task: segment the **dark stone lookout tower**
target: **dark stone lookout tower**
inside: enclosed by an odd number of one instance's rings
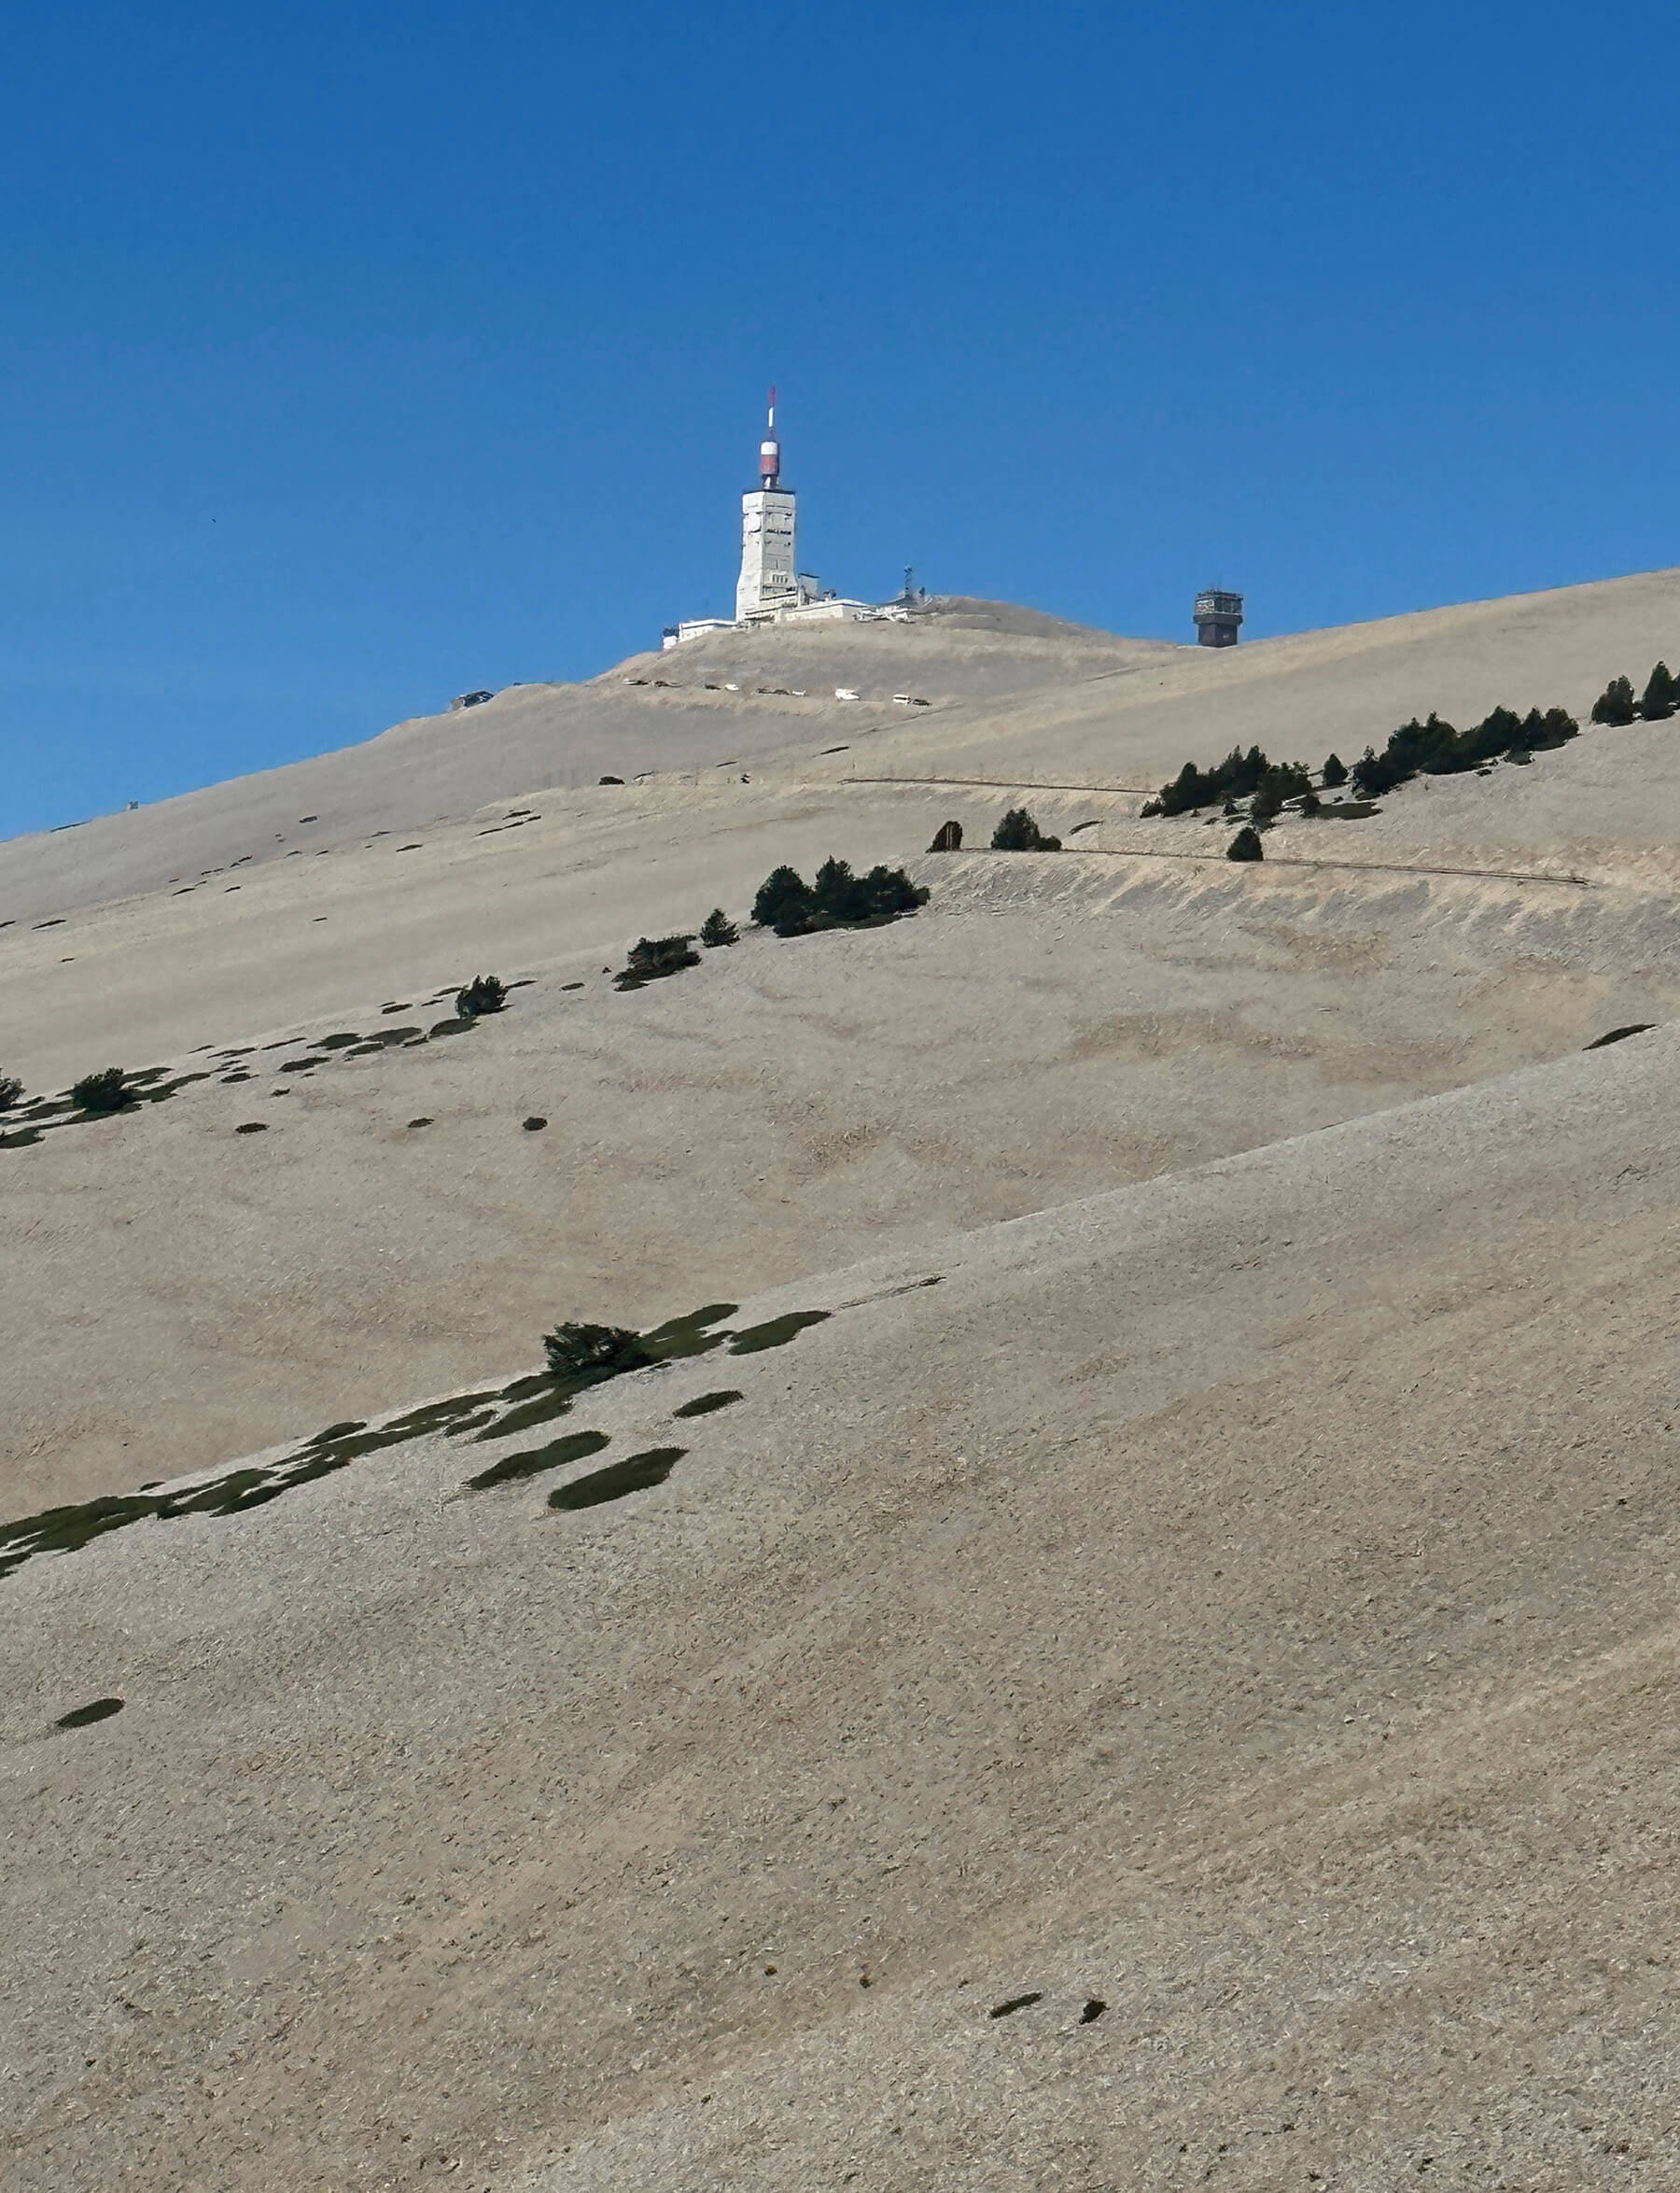
[[[1194,612],[1198,644],[1207,647],[1235,646],[1238,642],[1239,627],[1243,620],[1243,597],[1241,594],[1215,588],[1203,589],[1195,598]]]

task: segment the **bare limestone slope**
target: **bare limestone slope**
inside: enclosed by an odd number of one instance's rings
[[[1331,747],[1351,763],[1368,742],[1379,747],[1395,724],[1434,710],[1462,724],[1477,721],[1495,706],[1564,705],[1581,719],[1612,675],[1632,674],[1641,685],[1657,657],[1680,657],[1679,569],[1259,640],[1226,651],[1190,649],[1124,677],[1071,687],[1006,710],[974,704],[957,720],[914,723],[893,742],[894,766],[908,771],[918,763],[977,777],[1018,769],[1028,738],[1032,767],[1042,776],[1151,786],[1188,757],[1211,763],[1237,744],[1258,743],[1275,756],[1318,764]]]
[[[1083,632],[998,605],[949,603],[927,626],[708,640],[142,813],[0,850],[0,1064],[40,1096],[108,1061],[148,1070],[145,1105],[99,1122],[49,1101],[0,1147],[0,1758],[7,1860],[0,1920],[0,2074],[8,2182],[31,2193],[473,2185],[507,2193],[1333,2186],[1376,2193],[1422,2175],[1556,2193],[1658,2193],[1680,2176],[1673,2089],[1675,1071],[1680,1060],[1680,723],[1594,731],[1524,767],[1404,787],[1365,820],[1280,824],[1258,867],[1226,863],[1222,823],[1141,819],[1147,789],[1236,743],[1347,760],[1409,714],[1589,702],[1609,676],[1680,656],[1673,571],[1204,654]],[[772,865],[907,861],[931,900],[888,929],[743,941],[668,982],[613,988],[626,944],[747,903]],[[539,1374],[538,1334],[567,1314],[655,1327],[661,1367],[570,1394]],[[990,826],[1024,792],[1066,852],[991,855]],[[507,1013],[463,1031],[454,989],[486,967],[517,983]],[[923,850],[950,818],[966,850]]]
[[[1674,1511],[1676,1035],[1668,1030],[969,1234],[700,1316],[712,1350],[579,1397],[563,1423],[436,1436],[382,1449],[243,1512],[142,1522],[3,1580],[7,1865],[0,1975],[10,2181],[22,2188],[413,2185],[443,2172],[494,2191],[742,2188],[1392,2186],[1422,2172],[1536,2187],[1653,2188],[1673,2182]],[[561,1432],[606,1442],[481,1493],[469,1477]],[[668,1456],[664,1482],[588,1506],[586,1480],[633,1456]],[[59,1716],[102,1695],[125,1701],[114,1719],[55,1730]]]
[[[362,744],[61,830],[0,842],[0,922],[41,921],[83,907],[199,883],[208,876],[387,835],[405,835],[538,791],[595,785],[600,776],[735,768],[783,750],[813,755],[857,724],[892,719],[894,691],[907,690],[935,708],[998,699],[1174,658],[1186,651],[1161,642],[1128,640],[1003,605],[956,600],[936,606],[913,625],[819,626],[716,635],[672,652],[637,655],[587,682],[516,684],[472,710],[402,722]],[[857,691],[858,702],[837,701],[836,686]]]
[[[1579,1048],[1615,1026],[1673,1018],[1676,1005],[1674,822],[1680,817],[1680,728],[1597,729],[1524,769],[1418,783],[1361,822],[1281,824],[1263,870],[1235,871],[1222,857],[1228,825],[1141,821],[1142,791],[1032,790],[1027,796],[1069,849],[1058,856],[989,856],[990,826],[1027,783],[1158,783],[1186,747],[1207,761],[1251,732],[1281,752],[1354,753],[1361,724],[1505,698],[1584,703],[1614,669],[1645,670],[1666,639],[1673,573],[1264,643],[1222,655],[1146,649],[991,606],[952,605],[929,626],[735,636],[674,652],[730,736],[758,696],[705,693],[732,646],[934,649],[954,697],[912,722],[853,718],[751,768],[552,791],[422,830],[296,850],[0,935],[0,1065],[39,1093],[112,1062],[156,1069],[168,1104],[0,1150],[0,1323],[31,1338],[0,1367],[0,1516],[154,1479],[471,1379],[484,1360],[574,1310],[640,1323],[689,1285],[735,1295],[1152,1175]],[[786,944],[756,935],[677,982],[618,995],[605,975],[637,935],[694,926],[715,903],[744,918],[755,883],[781,860],[907,861],[931,890],[931,906],[907,926]],[[485,967],[525,981],[511,1011],[470,1035],[428,1039],[459,982]],[[497,754],[498,702],[431,728]],[[675,673],[672,656],[623,667],[619,689],[651,721],[669,699],[622,676]],[[958,818],[973,849],[954,857],[923,852],[939,823]],[[403,773],[379,740],[354,752],[390,793]]]
[[[622,995],[588,954],[495,963],[529,982],[498,1018],[455,1033],[448,989],[405,987],[279,1040],[174,1058],[168,1102],[109,1120],[50,1126],[38,1146],[0,1151],[10,1247],[0,1264],[0,1326],[36,1336],[4,1373],[5,1516],[215,1463],[301,1428],[464,1384],[569,1314],[648,1324],[679,1295],[736,1295],[896,1246],[931,1248],[953,1231],[1186,1166],[1580,1047],[1618,1024],[1680,1018],[1680,910],[1672,900],[1424,877],[1369,878],[978,854],[912,862],[935,894],[921,915],[880,931],[784,942],[758,933],[677,979]],[[83,1033],[61,1052],[65,1078],[91,1040]],[[787,845],[767,837],[754,860],[762,874]],[[328,937],[355,912],[336,901]]]
[[[0,844],[0,921],[23,924],[154,891],[189,890],[239,866],[354,848],[378,832],[402,837],[535,793],[575,794],[602,776],[677,771],[698,792],[772,759],[803,774],[990,777],[1151,788],[1186,758],[1215,759],[1236,742],[1314,762],[1334,746],[1349,760],[1415,711],[1474,721],[1496,704],[1563,704],[1581,715],[1612,674],[1644,674],[1659,653],[1680,657],[1680,571],[1666,571],[1269,640],[1222,652],[1117,638],[996,604],[951,601],[919,623],[729,633],[630,660],[583,684],[511,686],[481,709],[401,724],[361,745],[81,825]],[[894,707],[894,691],[930,699],[928,710]],[[836,685],[859,691],[859,702],[835,700]]]

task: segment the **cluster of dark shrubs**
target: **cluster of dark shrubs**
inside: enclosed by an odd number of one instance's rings
[[[649,981],[666,977],[699,963],[699,954],[693,949],[694,933],[679,933],[658,938],[640,937],[627,954],[627,964],[615,977],[616,987],[622,991],[639,988]]]
[[[1555,749],[1579,735],[1579,724],[1562,708],[1531,709],[1525,717],[1501,706],[1474,726],[1462,730],[1433,712],[1425,722],[1415,718],[1392,733],[1381,753],[1369,747],[1351,770],[1334,752],[1326,758],[1322,773],[1323,787],[1334,791],[1350,782],[1359,799],[1368,801],[1420,775],[1442,775],[1486,768],[1499,759],[1526,764],[1534,752]],[[1210,769],[1186,762],[1177,777],[1141,808],[1142,818],[1176,815],[1223,802],[1226,815],[1236,815],[1238,801],[1248,800],[1251,821],[1264,828],[1292,800],[1308,815],[1324,812],[1305,766],[1273,763],[1256,744],[1245,752],[1239,748]],[[1591,708],[1591,722],[1611,726],[1668,719],[1680,710],[1680,681],[1659,661],[1638,699],[1627,676],[1614,679]]]
[[[1501,758],[1527,760],[1533,752],[1556,748],[1578,736],[1580,726],[1563,709],[1555,708],[1544,712],[1533,708],[1524,719],[1502,706],[1475,726],[1462,731],[1434,713],[1422,724],[1415,718],[1392,733],[1381,755],[1369,748],[1351,771],[1352,787],[1362,797],[1376,797],[1419,774],[1444,775],[1481,768]]]
[[[1246,798],[1257,803],[1265,820],[1276,815],[1286,802],[1309,789],[1309,772],[1298,764],[1274,764],[1256,744],[1244,752],[1236,747],[1224,761],[1204,771],[1187,761],[1178,776],[1141,809],[1142,816],[1174,815],[1221,802],[1233,810],[1237,801]]]
[[[1264,844],[1258,830],[1252,824],[1246,824],[1236,833],[1227,850],[1226,857],[1233,862],[1252,862],[1264,860]]]
[[[1500,758],[1526,763],[1534,752],[1556,748],[1578,736],[1579,726],[1564,709],[1531,710],[1525,718],[1502,706],[1478,724],[1463,731],[1433,712],[1425,722],[1415,718],[1392,733],[1381,753],[1369,747],[1351,769],[1332,752],[1321,770],[1323,788],[1335,791],[1349,783],[1359,801],[1367,802],[1421,774],[1438,775],[1485,768]],[[1141,817],[1170,816],[1222,803],[1226,816],[1236,817],[1239,800],[1247,800],[1250,822],[1264,829],[1292,801],[1305,816],[1368,811],[1351,805],[1325,809],[1308,769],[1299,764],[1273,763],[1256,744],[1245,752],[1235,747],[1225,760],[1205,770],[1187,761],[1177,778],[1141,807]],[[1653,675],[1655,705],[1670,712],[1680,701],[1680,687],[1659,664]],[[1600,708],[1632,706],[1630,682],[1621,679],[1594,709],[1595,721],[1632,721],[1632,715],[1600,716]],[[1259,857],[1233,850],[1234,858]]]
[[[833,857],[823,863],[809,884],[791,866],[777,867],[759,888],[752,906],[752,921],[786,938],[833,927],[876,926],[917,909],[927,901],[929,891],[914,884],[903,870],[878,865],[861,877],[844,861]],[[695,933],[679,933],[662,937],[638,939],[615,980],[620,991],[636,989],[699,963]],[[727,949],[739,941],[739,929],[721,907],[713,907],[697,933],[698,942],[709,949]]]
[[[495,975],[482,975],[476,977],[457,992],[455,1001],[457,1017],[464,1019],[473,1019],[497,1013],[504,1008],[507,997],[506,986]]]
[[[543,1343],[549,1371],[554,1378],[591,1385],[626,1371],[647,1367],[655,1359],[643,1349],[638,1334],[630,1329],[581,1322],[565,1322],[545,1337]]]
[[[1059,851],[1062,848],[1061,838],[1043,834],[1029,809],[1018,808],[1008,811],[994,830],[991,841],[992,850]]]
[[[1672,718],[1680,705],[1680,683],[1660,660],[1654,668],[1643,694],[1636,702],[1631,679],[1624,676],[1613,680],[1593,705],[1589,717],[1594,724],[1612,726],[1628,725],[1637,720],[1657,721]]]
[[[9,1111],[18,1104],[24,1092],[23,1084],[20,1078],[0,1074],[0,1114]]]
[[[112,1066],[83,1077],[74,1084],[71,1090],[72,1101],[82,1112],[101,1114],[116,1113],[137,1102],[137,1094],[125,1069]]]
[[[650,981],[667,977],[699,963],[700,955],[693,949],[696,933],[678,933],[657,938],[640,937],[628,953],[626,965],[614,979],[620,991],[637,989]],[[738,941],[739,931],[721,907],[715,907],[701,925],[697,939],[709,949],[725,948]]]
[[[1579,724],[1564,709],[1531,710],[1523,718],[1508,708],[1497,707],[1478,724],[1463,730],[1433,712],[1425,722],[1415,718],[1393,730],[1380,754],[1369,747],[1349,772],[1334,755],[1325,765],[1324,783],[1350,781],[1356,795],[1372,799],[1420,774],[1443,775],[1483,769],[1501,758],[1525,763],[1534,752],[1555,749],[1578,736]],[[1335,761],[1340,774],[1333,779],[1329,761]]]
[[[1253,822],[1263,825],[1272,821],[1291,799],[1315,799],[1309,772],[1303,766],[1292,764],[1268,764],[1250,799],[1250,814]]]
[[[877,865],[863,876],[857,876],[847,862],[832,857],[821,865],[809,885],[791,866],[778,866],[760,886],[752,907],[752,920],[783,938],[835,927],[878,926],[917,910],[929,897],[928,890],[914,883],[903,869]]]

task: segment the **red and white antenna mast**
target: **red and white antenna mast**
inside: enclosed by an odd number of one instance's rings
[[[759,470],[762,488],[775,489],[779,484],[780,457],[779,443],[777,438],[775,423],[776,389],[774,385],[769,388],[766,435],[761,445]]]

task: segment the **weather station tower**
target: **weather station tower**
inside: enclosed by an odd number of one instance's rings
[[[1195,598],[1194,614],[1198,644],[1205,647],[1225,647],[1238,645],[1243,616],[1243,596],[1237,592],[1216,587],[1203,589]]]
[[[776,388],[769,391],[767,429],[759,453],[759,486],[742,495],[742,557],[735,607],[738,622],[796,604],[799,599],[795,549],[795,493],[780,484],[781,458],[775,420]]]

